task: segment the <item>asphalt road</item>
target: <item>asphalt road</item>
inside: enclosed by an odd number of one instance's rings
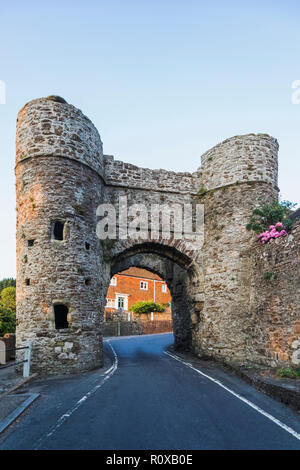
[[[0,439],[0,449],[48,449],[167,450],[220,449],[300,449],[300,425],[299,414],[250,387],[240,379],[219,368],[201,369],[203,375],[165,353],[165,348],[174,341],[171,334],[113,338],[105,343],[105,349],[114,361],[109,371],[99,370],[83,374],[77,377],[36,381],[30,389],[42,395],[19,420],[8,429]]]

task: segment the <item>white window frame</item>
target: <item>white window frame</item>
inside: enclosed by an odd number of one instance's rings
[[[147,291],[148,289],[148,282],[146,281],[140,281],[140,290],[143,290]]]
[[[107,298],[106,301],[106,307],[109,308],[115,308],[115,299]]]
[[[118,306],[118,300],[119,298],[123,298],[124,300],[124,306],[123,311],[128,311],[128,294],[123,294],[120,293],[116,294],[115,304],[115,308],[118,310],[119,309]]]
[[[162,293],[167,293],[167,285],[166,284],[162,284]]]

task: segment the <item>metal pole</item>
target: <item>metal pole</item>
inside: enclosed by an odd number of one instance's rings
[[[23,377],[29,377],[30,373],[30,365],[32,349],[32,344],[29,342],[27,342],[26,345],[27,349],[25,351],[24,360],[27,362],[24,362],[23,371]]]

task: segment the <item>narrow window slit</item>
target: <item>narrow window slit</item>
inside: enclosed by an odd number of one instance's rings
[[[68,328],[69,326],[67,317],[68,315],[69,310],[67,306],[63,304],[58,304],[54,305],[55,328],[57,329],[61,329]]]
[[[53,230],[53,237],[55,240],[62,241],[64,240],[64,223],[59,221],[55,221],[54,223]]]

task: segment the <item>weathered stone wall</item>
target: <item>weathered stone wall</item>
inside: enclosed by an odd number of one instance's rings
[[[299,267],[300,255],[300,222],[297,222],[288,236],[279,238],[263,246],[254,239],[252,247],[248,250],[252,265],[251,288],[248,337],[247,343],[248,347],[247,355],[253,362],[273,366],[300,365],[300,271]]]
[[[212,189],[232,184],[250,181],[264,182],[268,183],[272,186],[277,186],[278,174],[278,160],[277,156],[278,150],[278,143],[276,139],[266,134],[249,134],[230,138],[217,145],[205,153],[201,159],[200,178],[201,176],[200,186],[203,185],[201,190]]]
[[[101,337],[99,318],[104,306],[102,295],[102,277],[94,274],[102,271],[99,241],[96,235],[96,208],[103,198],[103,180],[96,170],[101,154],[101,141],[96,130],[80,112],[71,106],[46,100],[37,100],[22,108],[18,118],[16,179],[17,178],[17,341],[20,347],[27,339],[33,342],[33,369],[49,373],[71,372],[77,370],[91,368],[102,364]],[[69,328],[55,330],[54,317],[54,304],[65,304],[69,310],[68,318]],[[65,224],[63,241],[52,240],[52,225],[57,220]],[[71,137],[83,132],[82,147]]]
[[[203,184],[198,193],[198,202],[203,203],[205,207],[205,225],[202,266],[203,272],[203,290],[204,301],[198,315],[198,321],[194,321],[193,336],[193,351],[200,356],[211,356],[227,362],[247,362],[247,343],[249,323],[249,313],[251,260],[245,252],[251,244],[252,234],[245,229],[254,208],[271,201],[277,194],[277,142],[271,137],[264,135],[247,135],[234,137],[225,141],[206,153],[202,158],[201,172]]]
[[[140,189],[145,190],[166,192],[185,193],[191,194],[197,192],[197,183],[198,173],[196,172],[192,174],[187,172],[178,173],[161,169],[159,170],[140,168],[131,164],[116,160],[115,161],[113,156],[104,155],[105,173],[105,177],[107,185],[130,188],[134,190]],[[153,183],[155,183],[155,187],[153,187]]]
[[[76,108],[58,100],[40,99],[27,104],[18,115],[17,138],[17,286],[18,346],[30,339],[33,343],[33,369],[46,373],[70,372],[90,369],[102,364],[102,317],[107,289],[112,275],[131,266],[149,269],[162,276],[171,291],[175,347],[181,349],[192,348],[195,354],[214,357],[229,362],[244,362],[256,360],[266,364],[272,361],[293,361],[298,353],[299,314],[293,302],[292,290],[284,281],[292,276],[294,258],[299,240],[298,235],[275,244],[285,243],[286,260],[276,288],[280,297],[275,295],[270,283],[265,286],[258,274],[266,260],[260,253],[269,253],[273,246],[262,248],[253,245],[253,236],[245,228],[253,209],[277,197],[277,140],[265,134],[238,136],[226,140],[204,154],[201,167],[195,173],[179,173],[141,168],[103,156],[101,139],[93,124]],[[150,210],[152,204],[204,204],[204,245],[199,247],[191,233],[178,240],[174,232],[169,236],[161,235],[153,240],[151,230],[135,239],[99,241],[96,234],[97,219],[96,208],[101,202],[112,203],[117,209],[120,196],[126,196],[128,206],[140,203]],[[54,307],[63,303],[68,309],[68,327],[55,329]],[[53,240],[53,225],[56,220],[65,224],[63,241]],[[288,322],[288,311],[293,308],[293,323]],[[267,261],[276,269],[279,261]],[[276,324],[274,311],[282,319]],[[259,301],[255,299],[254,292],[259,292]],[[262,309],[267,313],[259,317]]]
[[[87,165],[102,175],[104,170],[102,143],[98,131],[92,123],[80,110],[69,104],[58,102],[51,99],[41,98],[28,103],[18,112],[17,125],[16,148],[16,161],[17,165],[20,161],[31,157],[46,156],[50,159],[55,156],[68,158]]]

